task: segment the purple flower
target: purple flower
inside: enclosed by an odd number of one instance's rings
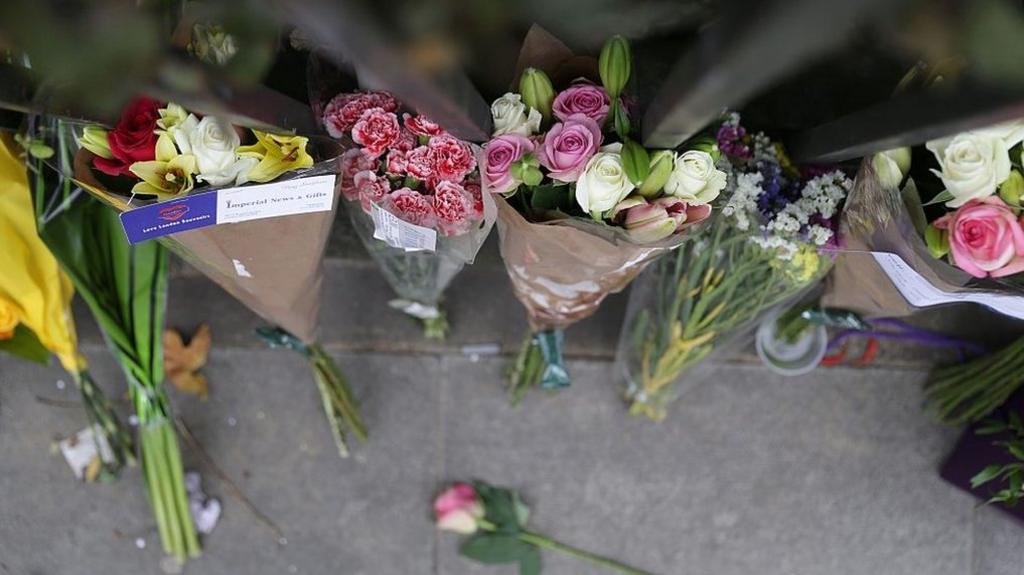
[[[717,144],[720,150],[727,155],[740,159],[745,160],[750,158],[752,154],[750,148],[744,142],[746,135],[746,129],[737,124],[722,124],[719,128],[716,136]]]

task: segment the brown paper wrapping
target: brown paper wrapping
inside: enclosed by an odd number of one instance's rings
[[[500,250],[516,296],[526,308],[531,326],[536,331],[547,329],[562,329],[593,314],[607,295],[621,291],[656,257],[678,246],[682,241],[682,237],[674,236],[656,244],[638,245],[629,241],[624,231],[596,223],[569,219],[535,223],[529,222],[501,197],[496,196]]]
[[[315,343],[323,279],[322,259],[337,207],[341,179],[335,187],[334,207],[331,211],[287,216],[229,224],[216,225],[165,236],[158,240],[268,322],[281,327],[308,344]],[[128,210],[127,197],[107,189],[96,177],[92,169],[92,154],[81,148],[75,156],[74,180],[81,187],[121,212]],[[333,168],[334,159],[316,165],[310,170]]]

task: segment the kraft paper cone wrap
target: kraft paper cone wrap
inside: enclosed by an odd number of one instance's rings
[[[286,216],[205,227],[162,237],[158,240],[268,322],[283,328],[307,344],[315,343],[323,279],[322,260],[337,207],[340,190],[340,177],[335,186],[334,208],[330,211]],[[91,167],[93,154],[81,148],[75,156],[74,181],[85,190],[121,212],[129,210],[128,197],[108,189],[96,176]],[[333,157],[301,172],[300,176],[337,172],[336,161]]]
[[[655,258],[679,246],[686,234],[673,236],[655,244],[641,245],[633,243],[622,229],[575,219],[567,219],[536,223],[529,222],[501,197],[496,196],[500,250],[516,296],[526,308],[531,326],[536,331],[547,329],[562,329],[593,314],[607,295],[621,291]]]

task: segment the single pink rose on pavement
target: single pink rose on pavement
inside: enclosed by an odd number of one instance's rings
[[[476,522],[484,517],[484,507],[472,485],[465,483],[456,483],[441,493],[434,502],[434,512],[437,526],[439,529],[467,535],[475,532],[478,527]]]

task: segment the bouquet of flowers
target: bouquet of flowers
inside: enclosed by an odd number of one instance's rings
[[[471,264],[490,231],[496,216],[493,201],[482,194],[475,146],[451,135],[441,126],[413,110],[406,109],[386,91],[339,91],[345,78],[314,58],[311,64],[310,85],[315,88],[311,98],[327,133],[348,148],[341,158],[341,186],[353,227],[397,295],[390,305],[422,321],[427,338],[445,338],[448,323],[440,306],[444,290],[466,264]]]
[[[512,401],[538,383],[545,389],[563,388],[571,382],[562,360],[563,329],[595,312],[606,295],[622,290],[655,257],[681,245],[685,230],[710,216],[712,202],[726,185],[727,175],[713,164],[714,141],[701,137],[675,150],[647,150],[631,138],[634,122],[624,96],[631,69],[630,46],[624,38],[614,37],[604,45],[597,67],[601,85],[576,77],[556,93],[550,75],[537,68],[526,68],[521,75],[518,92],[503,95],[493,102],[494,132],[481,157],[481,173],[485,196],[496,193],[501,252],[517,298],[527,307],[532,333],[527,337],[511,372]],[[535,27],[526,40],[521,61],[532,62],[531,54],[544,54],[549,65],[561,53],[563,62],[574,59],[568,49]],[[550,66],[557,82],[560,64]]]
[[[322,279],[322,258],[336,209],[338,148],[332,142],[235,128],[212,116],[200,118],[172,103],[167,105],[142,97],[126,108],[118,124],[110,131],[97,126],[76,127],[62,122],[59,129],[65,139],[75,139],[81,146],[73,159],[73,182],[122,213],[159,202],[158,226],[186,223],[204,216],[204,206],[217,204],[216,225],[187,229],[157,239],[276,327],[268,329],[270,343],[295,349],[308,358],[320,390],[340,453],[347,456],[346,429],[363,441],[367,432],[342,374],[317,342],[316,329]],[[295,184],[287,190],[262,188],[260,199],[229,204],[249,187],[219,187],[271,182],[281,185]],[[219,224],[225,196],[227,207],[243,217]],[[188,203],[190,196],[217,191],[208,204]],[[289,190],[302,190],[304,182],[316,186],[316,197]],[[288,211],[280,212],[279,205],[288,205]],[[248,219],[249,212],[256,213],[256,219]]]
[[[679,381],[683,374],[722,345],[729,338],[756,324],[759,316],[801,293],[827,273],[832,261],[828,251],[836,249],[841,210],[852,183],[840,170],[799,169],[789,162],[783,150],[762,133],[750,135],[739,122],[739,116],[732,113],[718,129],[717,144],[722,153],[717,165],[730,175],[726,189],[728,199],[715,220],[696,240],[681,248],[675,256],[662,258],[633,288],[616,361],[628,384],[626,395],[631,404],[631,412],[659,420],[665,417],[668,404],[681,392]]]
[[[91,377],[86,360],[77,349],[77,337],[70,304],[76,290],[68,276],[37,232],[33,199],[26,176],[26,163],[17,155],[15,143],[3,135],[0,139],[0,235],[3,239],[4,250],[0,250],[0,289],[0,350],[28,359],[45,363],[53,353],[73,379],[81,394],[83,404],[97,443],[98,458],[84,478],[113,478],[125,463],[135,463],[135,458],[130,433],[121,423],[113,407]]]

